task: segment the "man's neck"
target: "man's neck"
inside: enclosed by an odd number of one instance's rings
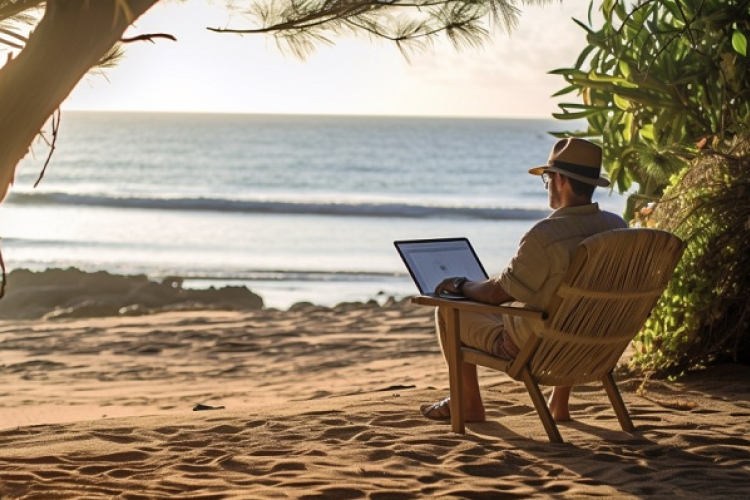
[[[563,199],[561,204],[559,208],[572,207],[587,205],[592,203],[592,199],[588,197],[571,196],[565,199]]]
[[[584,205],[591,205],[591,198],[579,198],[575,197],[577,198],[572,198],[567,200],[563,200],[558,206],[554,207],[549,207],[554,210],[558,210],[562,208],[576,207],[580,207]]]

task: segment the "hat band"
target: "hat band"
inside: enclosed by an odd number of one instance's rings
[[[569,163],[556,160],[552,162],[552,166],[556,167],[574,174],[580,175],[588,178],[595,179],[599,179],[599,170],[595,167],[590,167],[577,164]]]

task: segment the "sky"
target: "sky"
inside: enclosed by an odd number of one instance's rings
[[[565,85],[561,77],[546,74],[553,69],[572,66],[585,44],[584,32],[571,18],[586,20],[589,0],[556,1],[543,7],[524,6],[518,27],[510,33],[495,32],[484,48],[456,51],[444,40],[425,53],[412,55],[407,61],[392,42],[362,38],[337,38],[334,46],[322,45],[304,61],[280,52],[271,36],[219,34],[208,31],[206,27],[248,27],[243,17],[231,14],[220,0],[188,0],[184,2],[161,2],[140,18],[127,35],[147,33],[170,33],[178,42],[160,39],[156,43],[140,42],[126,45],[126,57],[114,68],[86,76],[63,105],[64,110],[100,110],[251,113],[536,118],[548,118],[558,107],[550,96]]]

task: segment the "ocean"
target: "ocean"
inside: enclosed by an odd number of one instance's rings
[[[303,300],[321,305],[412,296],[416,291],[393,246],[393,240],[467,235],[490,273],[501,272],[528,226],[549,214],[547,195],[539,177],[528,175],[527,168],[544,163],[555,140],[548,132],[563,130],[568,124],[549,120],[420,118],[63,112],[56,150],[39,185],[34,187],[50,148],[40,140],[20,166],[11,192],[0,208],[0,235],[6,267],[37,270],[74,267],[88,271],[104,270],[118,274],[145,274],[156,280],[169,276],[184,277],[184,287],[197,288],[243,285],[260,294],[268,307],[285,308]],[[625,198],[600,189],[595,199],[606,209],[622,214]]]

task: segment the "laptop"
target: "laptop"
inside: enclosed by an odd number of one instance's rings
[[[467,238],[442,238],[440,239],[430,239],[395,241],[394,244],[418,289],[421,295],[435,296],[434,291],[437,285],[444,279],[450,277],[465,277],[472,281],[480,281],[485,280],[489,277]],[[463,295],[453,294],[441,294],[442,298],[464,299]]]

